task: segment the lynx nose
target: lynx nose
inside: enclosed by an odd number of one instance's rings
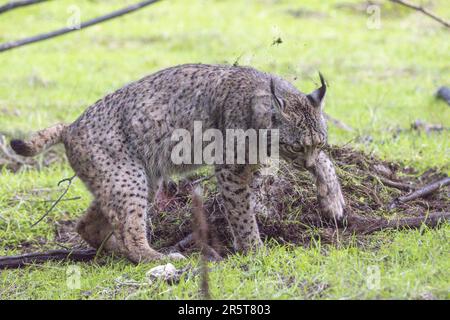
[[[308,169],[312,168],[315,164],[318,156],[318,149],[314,147],[305,147],[305,168]]]

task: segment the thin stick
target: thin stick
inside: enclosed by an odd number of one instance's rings
[[[35,226],[43,220],[56,206],[62,199],[65,196],[69,189],[73,180],[76,176],[76,174],[70,178],[65,178],[58,182],[58,186],[59,186],[64,182],[68,182],[68,184],[66,188],[63,192],[58,198],[46,212],[40,219],[31,225],[31,227],[34,227]]]
[[[357,234],[368,234],[387,229],[417,229],[424,225],[431,227],[435,227],[444,222],[450,220],[450,212],[432,212],[427,215],[416,217],[407,217],[388,220],[384,218],[369,218],[356,215],[347,217],[348,225],[347,231],[353,232]]]
[[[103,250],[104,247],[106,243],[111,237],[113,235],[113,231],[111,231],[105,238],[102,242],[99,248],[97,249],[96,254],[94,260],[95,261],[97,261],[98,256],[100,255]]]
[[[40,3],[45,2],[50,0],[18,0],[16,1],[11,1],[7,3],[4,5],[0,6],[0,14],[18,8],[31,5]]]
[[[390,1],[404,6],[417,11],[421,12],[444,26],[448,28],[450,28],[450,22],[449,22],[442,18],[438,16],[421,6],[418,6],[406,1],[402,0],[390,0]]]
[[[370,217],[353,214],[346,217],[345,222],[345,227],[343,232],[347,232],[367,235],[379,231],[387,229],[415,229],[419,228],[423,225],[426,225],[430,227],[435,227],[446,220],[450,220],[450,212],[430,212],[430,213],[415,217],[401,217],[392,219],[388,219],[381,217]],[[311,226],[319,228],[330,227],[334,227],[334,221],[324,220],[318,215],[309,214],[300,217],[300,222],[306,226]]]
[[[381,175],[370,173],[371,172],[368,173],[364,171],[359,169],[354,169],[362,176],[366,175],[380,182],[384,185],[390,187],[405,191],[409,191],[417,189],[416,188],[416,186],[406,183],[395,181]]]
[[[21,268],[27,266],[31,264],[37,264],[44,263],[48,261],[62,261],[66,260],[78,262],[84,262],[89,261],[94,259],[96,255],[96,249],[84,249],[82,250],[54,250],[46,252],[40,253],[32,253],[20,255],[0,257],[0,270],[4,269]]]
[[[201,195],[200,189],[199,187],[192,192],[192,199],[194,227],[194,236],[195,240],[201,251],[201,293],[204,299],[211,299],[209,288],[209,272],[207,262],[207,249],[208,231],[208,227],[206,219],[204,215],[203,203]]]
[[[0,52],[10,50],[18,47],[37,42],[52,38],[66,34],[72,32],[87,28],[100,23],[135,11],[152,4],[157,2],[160,0],[148,0],[127,7],[116,11],[106,15],[99,17],[93,19],[80,24],[79,28],[69,27],[64,28],[50,32],[15,41],[8,42],[0,45]]]
[[[345,123],[338,119],[334,118],[327,114],[324,114],[324,116],[326,119],[328,121],[332,123],[337,127],[344,130],[349,132],[353,132],[354,130],[354,129]]]
[[[57,199],[43,200],[32,200],[20,198],[13,198],[8,200],[8,201],[13,202],[20,202],[25,201],[31,203],[44,203],[53,202],[57,201]],[[68,198],[59,200],[60,202],[71,201],[79,200],[83,197],[79,196],[75,196],[77,197]]]
[[[441,188],[446,186],[450,184],[450,176],[445,178],[437,181],[424,186],[409,194],[399,197],[398,198],[393,200],[389,206],[389,209],[393,209],[397,207],[399,204],[404,203],[420,198],[427,196],[433,193]]]
[[[205,176],[197,179],[189,183],[192,185],[194,185],[198,184],[207,180],[209,180],[214,177],[216,176],[214,175],[208,175],[210,176]]]
[[[380,181],[381,183],[389,187],[390,187],[405,191],[410,191],[414,189],[415,189],[415,187],[411,185],[404,183],[391,180],[382,176],[371,174],[369,175],[375,179],[381,180]]]

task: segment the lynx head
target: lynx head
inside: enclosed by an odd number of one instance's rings
[[[296,164],[301,164],[307,167],[312,167],[321,148],[327,143],[327,129],[325,120],[323,116],[323,109],[326,90],[326,85],[323,76],[319,73],[321,83],[321,87],[309,94],[304,94],[296,90],[288,90],[278,89],[275,80],[271,80],[270,87],[273,103],[274,111],[272,115],[272,125],[279,130],[280,154],[285,160],[292,161]]]

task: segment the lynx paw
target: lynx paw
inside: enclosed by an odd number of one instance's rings
[[[328,217],[329,219],[334,220],[341,221],[344,217],[344,212],[345,202],[341,192],[336,193],[332,193],[324,197],[319,199],[321,210],[324,216]]]
[[[247,253],[259,250],[262,246],[263,248],[263,243],[260,238],[258,233],[251,238],[249,239],[241,239],[235,238],[234,241],[234,248],[236,252]]]

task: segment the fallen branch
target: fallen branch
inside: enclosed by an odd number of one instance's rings
[[[393,209],[397,207],[399,204],[404,203],[420,198],[425,197],[435,192],[441,188],[446,186],[450,184],[450,177],[446,177],[446,178],[440,180],[424,186],[423,187],[418,189],[411,193],[397,198],[393,200],[389,206],[389,209]]]
[[[44,263],[48,261],[65,261],[84,262],[93,260],[95,258],[97,251],[94,249],[86,249],[82,250],[54,250],[46,252],[40,253],[32,253],[20,255],[12,256],[0,257],[0,270],[4,269],[8,269],[19,268],[35,264],[39,264]]]
[[[378,175],[371,174],[370,176],[380,181],[383,185],[405,191],[410,191],[415,189],[415,187],[411,185],[404,183],[396,181],[391,180],[385,177]]]
[[[417,229],[424,225],[431,227],[436,227],[442,222],[450,220],[450,212],[431,212],[428,214],[415,217],[401,217],[392,219],[388,219],[381,217],[366,217],[359,215],[355,215],[355,214],[347,216],[344,222],[344,227],[343,232],[367,235],[379,231],[387,229]],[[300,222],[308,226],[312,226],[318,228],[335,227],[334,222],[323,220],[323,218],[318,215],[313,215],[308,215],[300,216]]]
[[[63,35],[72,32],[87,28],[105,21],[110,20],[123,15],[130,13],[157,2],[160,0],[148,0],[127,7],[116,11],[106,15],[99,17],[93,19],[80,24],[80,26],[76,28],[72,27],[68,27],[57,30],[47,33],[42,34],[27,38],[15,41],[8,42],[0,45],[0,52],[9,50],[29,44],[41,41]]]
[[[32,200],[21,198],[13,198],[8,200],[8,201],[13,202],[26,202],[24,201],[31,203],[45,203],[54,202],[58,201],[58,199],[40,200]],[[81,198],[81,196],[77,196],[75,197],[63,199],[60,199],[59,202],[71,201],[80,200]]]
[[[357,215],[349,216],[347,219],[347,227],[346,231],[353,233],[367,235],[379,231],[387,229],[417,229],[424,225],[431,227],[435,227],[444,222],[450,220],[450,212],[432,212],[425,216],[413,217],[407,217],[391,219],[390,220],[383,218],[370,218]]]
[[[202,182],[207,181],[205,180],[209,180],[214,177],[215,177],[214,173],[213,175],[205,176],[191,182],[189,184],[193,186]]]
[[[354,129],[340,120],[334,118],[327,114],[324,114],[326,120],[332,123],[337,127],[344,130],[349,132],[353,132],[354,130]]]
[[[185,251],[192,246],[195,242],[193,233],[191,233],[188,235],[173,246],[174,250],[182,252]]]
[[[414,10],[421,12],[444,26],[448,28],[450,28],[450,22],[449,22],[442,18],[436,15],[425,8],[421,6],[418,6],[407,1],[401,0],[390,0],[391,2],[399,4]]]
[[[7,3],[4,5],[0,6],[0,14],[18,8],[31,5],[40,3],[45,2],[50,0],[18,0],[16,1],[11,1]]]

